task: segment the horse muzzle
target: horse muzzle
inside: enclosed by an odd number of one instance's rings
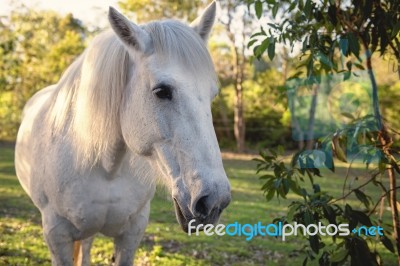
[[[201,197],[193,206],[191,211],[189,208],[182,207],[186,205],[181,204],[175,197],[174,200],[174,204],[176,217],[181,227],[184,232],[188,233],[189,229],[188,226],[190,221],[195,220],[191,225],[195,227],[200,224],[213,224],[215,225],[218,221],[223,210],[228,206],[230,202],[230,194],[229,198],[222,202],[216,206],[211,208],[208,207],[207,197]],[[201,227],[200,230],[201,232],[203,227]]]

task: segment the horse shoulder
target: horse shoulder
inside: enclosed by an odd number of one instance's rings
[[[15,157],[15,165],[17,177],[25,191],[31,196],[32,192],[31,183],[32,172],[34,167],[32,160],[40,154],[43,155],[43,153],[36,150],[37,143],[42,135],[41,131],[42,131],[44,121],[44,117],[50,104],[51,95],[53,95],[56,86],[52,85],[41,90],[34,94],[27,102],[23,110],[21,123],[16,140]]]

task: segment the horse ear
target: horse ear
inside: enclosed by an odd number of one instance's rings
[[[108,19],[113,30],[122,42],[129,47],[132,47],[140,51],[145,52],[148,42],[149,38],[148,34],[137,25],[128,20],[125,16],[120,13],[114,8],[110,6],[109,8]]]
[[[216,3],[214,0],[205,10],[202,15],[194,20],[190,25],[200,36],[206,42],[210,33],[215,20],[216,12]]]

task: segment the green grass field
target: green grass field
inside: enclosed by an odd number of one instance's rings
[[[136,255],[136,265],[289,265],[293,266],[301,265],[304,258],[298,251],[306,242],[303,237],[291,237],[285,242],[272,237],[256,237],[247,242],[244,237],[214,236],[207,237],[203,235],[190,237],[181,231],[176,221],[173,209],[173,204],[167,192],[160,188],[152,202],[150,222],[144,238]],[[13,148],[0,146],[0,265],[50,265],[50,257],[42,235],[40,214],[22,189],[15,175],[13,160]],[[272,222],[273,218],[284,215],[288,202],[296,197],[292,196],[285,200],[266,202],[260,188],[260,182],[255,174],[255,163],[249,160],[225,159],[224,165],[232,186],[232,202],[222,215],[220,222],[225,224],[237,221],[243,223]],[[110,265],[113,249],[111,240],[99,234],[94,243],[92,251],[92,265]],[[324,177],[317,180],[321,187],[334,195],[341,195],[345,168],[338,166],[335,174],[323,170]],[[382,254],[385,264],[390,266],[396,264],[396,257],[378,244],[377,249]],[[373,187],[365,187],[374,197],[379,195],[379,191]],[[390,212],[385,209],[384,220],[390,224]],[[355,174],[361,176],[363,171],[360,165]],[[347,201],[356,207],[359,203],[351,199]],[[316,261],[308,265],[317,265]],[[363,182],[359,180],[353,182]]]

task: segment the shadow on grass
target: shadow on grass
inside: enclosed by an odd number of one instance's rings
[[[5,195],[0,197],[0,217],[11,218],[15,218],[21,220],[27,220],[35,224],[41,224],[41,217],[40,213],[29,199],[25,197],[13,196]]]
[[[15,249],[6,247],[0,249],[0,264],[3,265],[42,265],[47,264],[48,266],[51,262],[51,260],[49,259],[42,259],[38,258],[35,254],[25,249]],[[20,263],[15,263],[18,261]]]
[[[6,166],[0,167],[0,174],[12,175],[16,175],[14,166],[13,165],[11,166]]]

